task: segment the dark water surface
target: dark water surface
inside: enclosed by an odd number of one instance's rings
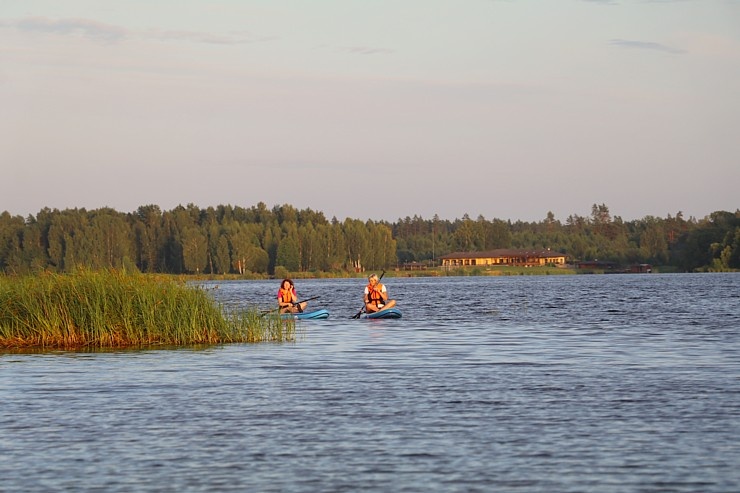
[[[301,336],[296,343],[223,346],[193,349],[82,353],[0,354],[0,492],[87,491],[261,491],[310,492],[317,491],[740,492],[740,274],[627,275],[385,279],[404,314],[401,320],[350,320],[360,308],[363,280],[298,280],[299,297],[322,296],[311,306],[328,308],[333,315],[327,321],[299,321]],[[278,282],[213,282],[213,295],[227,306],[273,303]]]

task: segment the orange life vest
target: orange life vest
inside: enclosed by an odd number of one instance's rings
[[[383,288],[382,284],[378,282],[376,285],[377,291],[376,291],[371,284],[367,284],[368,294],[368,301],[376,306],[383,303],[383,299],[380,292]]]
[[[294,293],[292,288],[286,290],[281,287],[278,292],[278,301],[287,303],[292,302]]]

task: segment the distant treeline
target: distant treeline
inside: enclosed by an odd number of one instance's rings
[[[435,265],[439,256],[458,251],[481,251],[499,248],[548,248],[566,254],[571,261],[596,259],[624,264],[649,263],[682,271],[720,271],[740,269],[740,209],[733,212],[717,211],[702,219],[684,219],[681,212],[662,218],[647,216],[641,220],[624,221],[618,216],[612,217],[606,204],[593,205],[591,216],[570,215],[563,224],[550,212],[540,222],[528,222],[464,217],[453,221],[437,218],[406,217],[395,222],[327,219],[321,212],[284,205],[269,208],[262,202],[250,208],[227,205],[202,209],[192,204],[165,212],[155,205],[142,206],[132,213],[122,213],[110,208],[53,210],[46,208],[25,218],[4,212],[0,215],[0,270],[8,275],[43,271],[68,272],[80,267],[136,269],[144,273],[199,274],[280,275],[299,272],[352,272],[390,268],[414,261]]]

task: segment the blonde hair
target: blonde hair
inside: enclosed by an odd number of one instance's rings
[[[370,281],[374,280],[372,279],[379,280],[378,276],[377,275],[373,273],[368,278],[369,282]]]

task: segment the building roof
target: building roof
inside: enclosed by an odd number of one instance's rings
[[[555,257],[566,256],[566,254],[555,251],[544,249],[497,249],[479,252],[455,252],[438,257],[441,259],[470,259],[485,258],[508,257],[518,257],[522,256],[533,257]]]

